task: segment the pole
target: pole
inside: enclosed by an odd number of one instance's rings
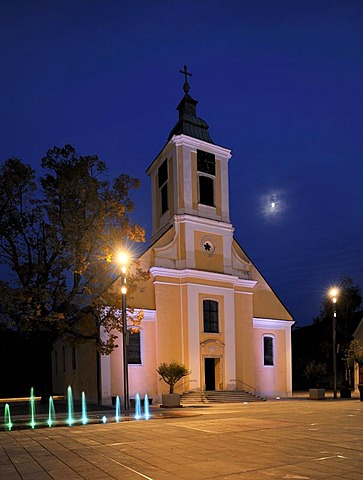
[[[128,363],[127,346],[128,342],[127,333],[127,324],[126,301],[126,269],[123,269],[121,277],[122,283],[121,291],[122,293],[122,311],[123,333],[123,361],[124,399],[124,404],[125,412],[129,413],[129,393],[128,370]]]
[[[336,310],[336,299],[333,299],[334,304],[333,323],[333,383],[334,399],[337,399],[337,373],[336,354],[336,323],[337,319]]]

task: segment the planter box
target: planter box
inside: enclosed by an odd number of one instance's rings
[[[135,408],[135,399],[129,399],[130,403],[130,406],[133,408]],[[116,405],[116,396],[112,396],[112,405]],[[144,404],[144,398],[140,398],[140,404],[143,408]],[[153,401],[153,398],[148,398],[149,402],[149,405],[152,405]],[[122,400],[123,399],[120,399],[120,403]]]
[[[175,394],[162,394],[162,404],[159,406],[166,408],[176,408],[181,407],[180,402],[181,395],[177,394],[173,393]]]
[[[313,388],[315,389],[309,389],[309,399],[316,400],[321,400],[325,399],[325,389],[317,388]]]
[[[130,405],[132,408],[136,408],[135,407],[136,400],[132,398],[130,400]],[[141,407],[144,407],[144,398],[140,398],[140,403]],[[148,401],[149,405],[152,405],[153,401],[153,398],[148,398]]]

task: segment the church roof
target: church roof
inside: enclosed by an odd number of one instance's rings
[[[179,113],[179,117],[178,121],[170,133],[168,139],[169,140],[175,135],[179,135],[183,134],[212,144],[214,143],[209,134],[208,130],[209,126],[204,120],[196,115],[196,106],[198,102],[189,95],[190,87],[186,77],[193,75],[187,71],[187,65],[184,66],[184,71],[180,70],[180,73],[185,74],[185,81],[183,86],[184,96],[177,107]]]

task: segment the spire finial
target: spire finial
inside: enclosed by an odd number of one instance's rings
[[[187,65],[184,65],[184,70],[179,70],[179,73],[184,74],[185,78],[185,81],[183,87],[183,91],[184,89],[185,94],[188,94],[190,87],[188,83],[188,76],[192,76],[192,73],[188,72],[187,69]]]

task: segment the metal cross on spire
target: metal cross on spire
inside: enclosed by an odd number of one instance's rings
[[[192,73],[188,72],[187,69],[187,65],[184,65],[184,70],[179,70],[179,73],[184,74],[185,78],[185,83],[184,81],[183,89],[186,95],[189,92],[190,88],[189,84],[188,83],[188,76],[192,76]]]

